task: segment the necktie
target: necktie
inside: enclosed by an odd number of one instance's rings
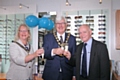
[[[61,35],[60,38],[60,42],[63,43],[63,39]]]
[[[87,43],[85,43],[83,47],[83,52],[82,65],[82,75],[83,77],[87,77],[87,55],[86,57],[87,53],[86,48]]]

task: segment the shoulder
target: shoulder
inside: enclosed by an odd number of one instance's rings
[[[70,35],[71,38],[75,38],[76,37],[71,34],[72,33],[67,33],[65,34]]]
[[[49,33],[44,36],[47,37],[53,36],[53,33]]]
[[[106,46],[106,44],[101,42],[94,39],[93,40],[93,44],[95,44],[101,46]]]

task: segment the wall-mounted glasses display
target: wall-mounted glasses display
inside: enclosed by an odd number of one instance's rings
[[[81,41],[79,37],[79,33],[78,35],[75,34],[79,32],[78,31],[77,29],[81,26],[80,25],[84,24],[88,24],[90,27],[92,31],[92,37],[97,40],[102,41],[100,42],[106,43],[107,39],[107,29],[105,28],[108,28],[108,10],[82,10],[80,11],[64,11],[63,13],[66,19],[68,24],[67,26],[68,26],[66,30],[66,32],[70,32],[72,35],[76,36],[76,39],[77,43],[75,44],[79,44]]]
[[[25,23],[25,21],[24,21],[26,16],[31,15],[29,14],[13,14],[5,15],[1,14],[0,17],[0,53],[2,56],[2,67],[3,65],[4,67],[1,68],[2,72],[6,72],[9,66],[5,66],[6,65],[9,65],[9,54],[8,49],[9,51],[9,45],[12,41],[13,39],[14,41],[15,34],[19,25]]]

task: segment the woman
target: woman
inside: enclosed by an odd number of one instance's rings
[[[9,49],[10,61],[10,67],[7,73],[7,79],[10,80],[33,80],[33,68],[35,60],[35,57],[40,56],[43,52],[44,54],[44,50],[42,49],[38,49],[38,50],[34,52],[33,49],[29,43],[30,41],[30,36],[31,36],[29,28],[24,24],[21,24],[18,29],[18,31],[15,38],[15,42],[14,40],[10,45]],[[25,48],[26,46],[27,48],[27,49]]]

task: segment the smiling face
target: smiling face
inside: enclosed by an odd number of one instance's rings
[[[79,35],[82,41],[85,42],[86,42],[91,38],[92,32],[89,26],[87,25],[82,25],[81,27],[80,25],[79,31]]]
[[[29,30],[27,27],[28,26],[21,25],[23,26],[20,26],[18,34],[20,40],[24,41],[28,41],[29,35],[30,37]]]
[[[67,25],[65,19],[63,17],[59,20],[57,20],[55,25],[56,29],[59,34],[63,34],[65,32]]]

